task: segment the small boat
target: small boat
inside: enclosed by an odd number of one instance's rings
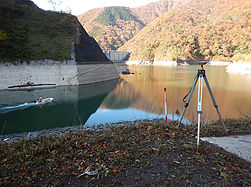
[[[129,69],[126,69],[122,71],[123,76],[124,75],[128,75],[131,74]]]
[[[41,99],[43,98],[40,98],[38,99],[34,101],[32,101],[36,104],[40,105],[47,104],[52,102],[54,98],[47,98]]]

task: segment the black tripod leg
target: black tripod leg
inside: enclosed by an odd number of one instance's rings
[[[178,126],[178,128],[182,120],[186,110],[188,106],[191,99],[191,97],[193,93],[199,77],[199,75],[196,75],[193,85],[190,92],[187,100],[185,104],[183,112],[179,120]]]
[[[212,100],[214,104],[214,106],[216,109],[218,114],[223,127],[224,127],[225,132],[227,130],[220,114],[218,107],[218,105],[217,105],[211,89],[206,76],[204,75],[203,77],[207,86],[209,92]]]

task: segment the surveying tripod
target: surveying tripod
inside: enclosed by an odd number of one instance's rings
[[[207,63],[203,63],[199,64],[201,65],[200,69],[198,69],[198,72],[196,76],[187,100],[185,104],[183,112],[179,120],[178,127],[179,127],[190,101],[196,85],[198,81],[198,106],[197,110],[198,116],[198,124],[197,141],[197,146],[199,146],[200,127],[201,118],[202,110],[202,103],[203,85],[203,79],[204,79],[212,100],[219,116],[221,123],[225,131],[227,130],[221,116],[217,105],[211,89],[206,76],[204,67],[202,66],[206,64]]]

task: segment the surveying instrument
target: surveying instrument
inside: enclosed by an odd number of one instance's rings
[[[200,126],[202,110],[202,103],[203,85],[203,78],[205,82],[208,90],[209,92],[215,108],[216,108],[218,114],[222,125],[225,131],[227,130],[221,116],[217,105],[211,89],[206,76],[204,67],[203,66],[208,62],[200,62],[197,64],[201,65],[200,69],[198,69],[198,72],[196,76],[190,92],[188,96],[188,98],[185,104],[183,112],[179,120],[178,127],[179,127],[190,101],[196,85],[198,81],[198,104],[197,109],[198,117],[198,121],[197,140],[197,147],[199,146],[200,130]]]

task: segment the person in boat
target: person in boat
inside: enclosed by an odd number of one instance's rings
[[[40,97],[32,102],[36,103],[38,102],[39,103],[43,102],[42,101],[42,97]]]
[[[38,100],[38,102],[41,102],[42,100],[41,96]]]

